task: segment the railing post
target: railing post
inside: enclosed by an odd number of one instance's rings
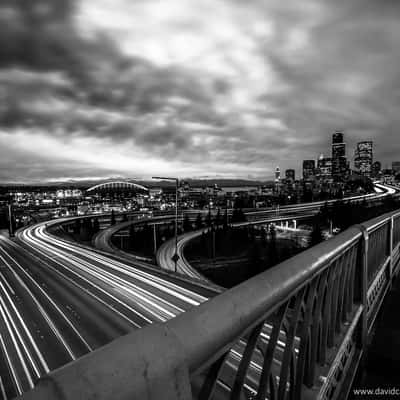
[[[390,284],[392,283],[393,271],[394,267],[393,262],[393,255],[394,245],[393,247],[394,239],[394,217],[393,214],[390,218],[390,235],[389,239],[390,263],[390,275],[389,280]]]
[[[357,227],[361,230],[362,236],[361,235],[360,258],[360,271],[361,275],[360,279],[361,287],[361,302],[363,306],[362,318],[361,339],[361,348],[364,353],[367,345],[368,337],[368,276],[368,249],[369,235],[367,230],[364,226],[360,225]]]

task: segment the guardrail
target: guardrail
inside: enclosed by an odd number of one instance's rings
[[[308,250],[192,309],[165,323],[148,326],[118,339],[98,350],[41,378],[34,389],[20,397],[25,400],[128,399],[279,399],[325,399],[346,398],[358,366],[365,352],[369,336],[382,301],[399,269],[400,212],[385,215],[361,225],[352,227],[339,235]]]

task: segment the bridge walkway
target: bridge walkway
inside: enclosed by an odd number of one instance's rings
[[[397,277],[391,290],[384,301],[381,312],[376,322],[375,332],[368,349],[366,360],[363,370],[354,385],[353,389],[363,388],[374,389],[389,389],[396,388],[400,390],[400,371],[399,367],[400,363],[400,278]],[[360,396],[349,397],[355,399],[360,399]]]

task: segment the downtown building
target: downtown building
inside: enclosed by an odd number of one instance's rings
[[[380,161],[374,161],[372,165],[372,176],[376,178],[378,178],[381,174],[382,169],[382,165]]]
[[[372,175],[373,155],[373,141],[363,141],[358,143],[355,151],[354,166],[356,171],[360,174],[364,176],[370,177]]]
[[[295,170],[293,169],[286,169],[285,173],[285,177],[286,181],[290,182],[294,182],[295,180]]]
[[[394,174],[396,174],[400,173],[400,161],[393,161],[392,164],[392,170]]]
[[[333,134],[332,139],[332,177],[336,180],[343,181],[347,175],[349,170],[348,163],[346,157],[346,145],[344,141],[344,134],[338,131]]]
[[[326,180],[330,180],[332,177],[332,158],[330,157],[326,157],[325,158],[323,154],[321,154],[317,162],[317,167],[316,174],[317,178],[325,181]]]
[[[306,180],[313,180],[315,177],[315,160],[303,160],[303,179]]]
[[[278,183],[279,183],[281,179],[281,175],[279,166],[277,166],[275,172],[275,182]]]

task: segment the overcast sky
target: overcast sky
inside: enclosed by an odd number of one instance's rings
[[[98,178],[113,176],[148,177],[161,174],[183,177],[239,177],[266,178],[272,176],[275,167],[300,169],[302,159],[330,153],[330,136],[335,129],[343,129],[348,145],[347,154],[353,160],[354,145],[359,140],[374,140],[375,159],[380,159],[384,166],[399,158],[400,83],[400,2],[396,0],[285,0],[75,0],[2,0],[0,6],[0,181],[35,181],[39,179]]]

